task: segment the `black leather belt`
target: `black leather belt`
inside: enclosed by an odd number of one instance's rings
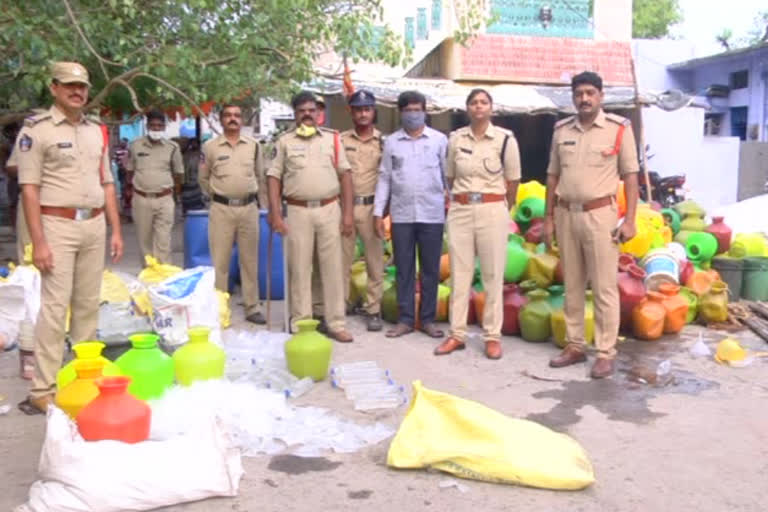
[[[375,196],[373,195],[369,195],[371,196],[355,196],[354,199],[354,204],[357,205],[370,205],[374,203]]]
[[[244,198],[237,199],[233,199],[214,193],[212,196],[212,200],[218,203],[230,206],[245,206],[255,201],[257,201],[258,197],[256,194],[250,194]]]

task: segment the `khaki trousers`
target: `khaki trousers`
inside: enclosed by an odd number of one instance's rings
[[[105,216],[101,214],[89,220],[76,221],[58,217],[43,215],[42,222],[44,235],[53,255],[54,268],[41,276],[41,307],[35,330],[35,354],[36,370],[30,393],[32,397],[41,397],[55,392],[56,375],[61,366],[65,348],[65,326],[67,307],[71,307],[70,336],[73,343],[94,339],[98,325],[101,281],[104,266],[106,229]]]
[[[503,320],[503,291],[509,218],[509,214],[504,201],[488,203],[464,205],[452,203],[449,209],[446,222],[447,228],[451,278],[450,316],[451,336],[460,341],[465,341],[467,329],[467,319],[471,287],[475,265],[475,256],[479,259],[486,299],[482,322],[485,341],[500,340]]]
[[[28,230],[23,209],[23,201],[20,196],[17,210],[16,225],[16,242],[17,260],[20,265],[24,260],[24,251],[26,246],[31,243],[31,239]],[[34,351],[34,325],[30,322],[22,321],[20,325],[19,342],[20,349],[27,351]]]
[[[261,310],[261,303],[259,299],[258,264],[259,236],[259,209],[256,201],[245,206],[229,206],[214,202],[210,206],[208,231],[210,252],[213,265],[215,269],[215,287],[227,293],[228,288],[230,260],[234,242],[237,241],[239,254],[239,262],[242,286],[242,293],[245,306],[246,317]]]
[[[142,265],[145,265],[145,256],[150,255],[162,263],[171,263],[171,233],[174,222],[174,203],[172,195],[156,198],[148,198],[135,194],[133,199],[132,214],[137,233]]]
[[[371,315],[379,314],[383,289],[384,259],[382,241],[376,236],[373,218],[373,204],[369,205],[354,205],[354,231],[351,237],[342,237],[344,280],[346,288],[346,299],[349,303],[350,291],[350,274],[355,252],[356,236],[360,236],[364,246],[364,256],[366,264],[367,280],[367,287],[366,300],[364,306],[366,312]]]
[[[345,311],[344,304],[346,287],[343,282],[341,238],[340,224],[341,214],[340,206],[337,201],[324,206],[312,208],[291,205],[287,205],[287,217],[288,233],[286,239],[292,329],[296,331],[295,320],[312,318],[312,261],[316,246],[319,257],[319,274],[322,282],[323,302],[326,323],[331,331],[338,331],[345,328]]]
[[[620,310],[616,268],[618,259],[618,246],[612,241],[612,232],[617,226],[617,210],[615,204],[585,212],[573,212],[560,207],[556,208],[555,216],[557,240],[562,260],[565,285],[565,310],[567,343],[585,350],[584,323],[585,295],[586,284],[590,283],[594,296],[595,320],[595,343],[599,358],[612,359],[616,356],[616,345],[619,329]]]

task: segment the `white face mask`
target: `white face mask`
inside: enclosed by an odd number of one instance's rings
[[[147,134],[148,138],[154,141],[160,141],[164,136],[164,131],[148,131]]]

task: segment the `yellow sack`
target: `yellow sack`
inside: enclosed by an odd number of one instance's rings
[[[112,303],[127,302],[131,301],[130,292],[127,286],[118,275],[108,270],[104,270],[102,277],[100,297],[100,302],[108,302]]]
[[[145,256],[146,267],[139,273],[138,277],[141,282],[147,284],[154,284],[159,283],[176,274],[182,271],[182,268],[169,264],[163,264],[153,257],[149,255]]]
[[[418,468],[431,467],[464,478],[498,483],[515,484],[558,490],[581,490],[595,482],[593,468],[583,448],[571,437],[553,431],[535,422],[509,417],[478,403],[424,388],[418,380],[413,385],[414,396],[410,408],[390,446],[387,461],[388,466],[399,468]]]
[[[219,290],[215,290],[218,299],[219,307],[219,320],[221,328],[228,328],[231,324],[231,310],[229,306],[229,302],[230,294]]]

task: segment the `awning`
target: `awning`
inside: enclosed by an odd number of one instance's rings
[[[494,85],[465,84],[442,79],[424,79],[402,78],[385,81],[368,81],[354,80],[355,89],[365,89],[374,93],[380,105],[395,107],[399,93],[408,90],[417,90],[427,97],[427,110],[431,113],[465,110],[466,97],[473,88],[482,87],[490,92],[493,97],[494,109],[498,114],[533,114],[556,113],[573,114],[575,111],[572,104],[570,87],[543,86],[510,84]],[[693,102],[694,98],[679,91],[668,91],[660,93],[644,92],[639,93],[640,103],[647,106],[654,105],[669,111],[689,106],[701,106]],[[635,107],[635,95],[633,87],[605,87],[604,109],[610,110],[631,109]],[[326,79],[317,79],[306,85],[308,89],[326,96],[343,96],[342,80]]]

